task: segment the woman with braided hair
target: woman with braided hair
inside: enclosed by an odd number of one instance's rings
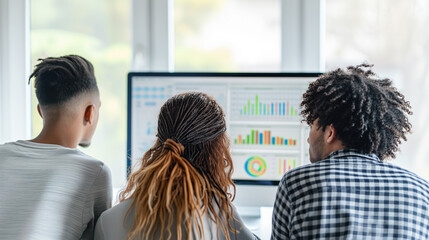
[[[120,194],[120,203],[113,208],[103,213],[98,221],[96,229],[96,239],[228,239],[253,239],[257,238],[245,227],[231,202],[235,194],[235,187],[231,177],[233,170],[232,160],[229,151],[229,140],[226,134],[226,125],[222,109],[213,99],[202,93],[186,93],[177,95],[169,99],[162,107],[159,114],[157,139],[153,147],[147,151],[143,157],[140,169],[130,175],[127,187]],[[230,188],[234,193],[229,193]]]

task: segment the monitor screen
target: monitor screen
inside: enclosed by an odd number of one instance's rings
[[[227,131],[231,144],[231,152],[234,168],[233,179],[237,184],[276,185],[286,172],[301,165],[309,163],[307,138],[308,134],[308,127],[302,122],[299,113],[299,107],[302,97],[310,82],[316,79],[319,74],[315,73],[171,73],[133,72],[128,74],[128,129],[127,133],[128,147],[127,166],[131,166],[142,157],[147,150],[155,143],[157,128],[157,120],[160,109],[167,99],[176,94],[186,92],[196,91],[203,92],[214,98],[224,110],[227,124]]]

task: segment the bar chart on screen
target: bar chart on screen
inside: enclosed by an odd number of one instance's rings
[[[299,114],[299,105],[302,93],[302,89],[268,89],[247,89],[243,88],[237,89],[233,88],[231,91],[231,120],[236,121],[298,121],[300,117]]]
[[[279,158],[278,161],[278,172],[279,176],[283,176],[286,172],[291,170],[295,168],[297,166],[297,162],[298,162],[296,158],[290,157],[288,158]]]
[[[239,149],[250,149],[283,150],[297,150],[300,145],[300,129],[294,126],[280,125],[237,125],[232,125],[230,133],[232,140],[233,147]]]

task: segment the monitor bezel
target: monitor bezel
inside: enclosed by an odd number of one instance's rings
[[[131,138],[132,140],[131,131],[131,123],[132,119],[131,112],[131,97],[132,89],[131,82],[133,77],[290,77],[315,78],[319,77],[323,73],[311,72],[301,72],[303,73],[295,72],[228,72],[129,72],[127,76],[127,152],[127,169],[127,178],[131,171]],[[266,180],[242,180],[238,179],[233,182],[239,185],[266,185],[270,186],[274,185],[278,185],[280,181]]]

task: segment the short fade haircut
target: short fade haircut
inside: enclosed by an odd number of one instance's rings
[[[362,64],[355,67],[350,65],[346,70],[338,69],[324,74],[310,84],[307,90],[303,95],[303,100],[301,104],[301,113],[304,121],[311,125],[318,118],[318,126],[324,131],[327,125],[332,124],[336,131],[338,137],[347,148],[354,149],[366,154],[375,154],[382,160],[389,157],[394,158],[402,140],[408,140],[405,135],[411,131],[411,125],[407,116],[412,114],[409,102],[405,100],[404,96],[393,87],[390,79],[379,79],[370,68],[374,65]]]
[[[80,94],[94,90],[98,90],[97,83],[95,78],[93,65],[89,61],[82,57],[77,55],[66,55],[68,56],[54,57],[50,57],[42,59],[37,59],[41,62],[35,66],[35,69],[29,78],[29,82],[34,76],[35,82],[36,96],[41,106],[54,105],[59,105],[68,101],[74,97]]]

